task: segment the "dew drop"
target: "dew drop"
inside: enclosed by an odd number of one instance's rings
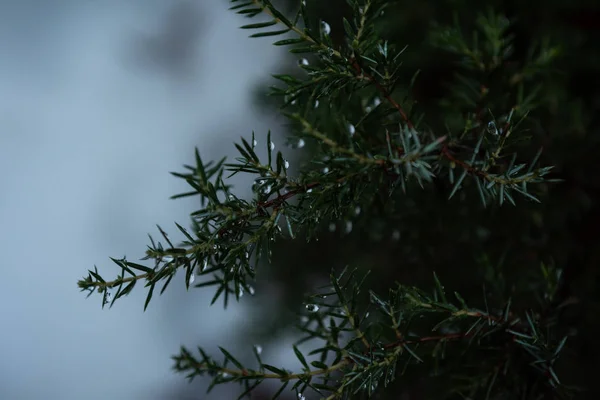
[[[323,168],[322,172],[325,174],[329,172],[329,168],[328,167],[324,167],[326,168]]]
[[[265,194],[269,194],[271,192],[272,188],[272,186],[271,185],[267,185],[264,189],[263,187],[262,193]]]
[[[248,289],[249,292],[251,296],[255,295],[255,290],[253,286],[249,286]]]
[[[361,208],[360,206],[356,206],[354,210],[355,215],[358,216],[361,212]]]
[[[348,131],[351,137],[352,136],[355,134],[356,130],[354,125],[352,124],[348,124],[347,129],[348,127]]]
[[[332,222],[332,223],[329,224],[329,230],[330,232],[334,232],[336,229],[336,224]]]
[[[195,275],[192,273],[190,276],[189,281],[190,286],[195,280]]]
[[[262,350],[262,346],[258,345],[256,345],[254,346],[257,354],[259,355],[261,354],[263,349]]]
[[[203,264],[201,270],[202,273],[207,267],[208,265],[208,259],[204,259]]]
[[[308,193],[312,193],[313,189],[311,188],[306,191]]]
[[[303,65],[305,66],[309,65],[309,61],[305,58],[301,58],[298,62],[299,65]]]
[[[288,169],[290,165],[288,161],[286,159],[284,162],[284,166],[287,170]]]
[[[297,397],[298,399],[299,400],[306,400],[306,398],[302,393],[298,393]]]
[[[380,103],[381,105],[381,99],[379,97],[375,97],[377,98],[374,98],[373,103],[373,104],[376,108]]]
[[[498,135],[498,130],[494,121],[490,121],[487,126],[487,131],[490,133],[494,135]]]
[[[306,304],[305,308],[310,312],[313,313],[318,311],[319,310],[319,306],[314,304]]]
[[[299,139],[298,144],[297,142],[297,147],[299,148],[303,148],[305,145],[305,141],[303,139]]]
[[[315,109],[318,108],[319,104],[319,100],[315,100],[314,107]]]
[[[269,148],[271,151],[274,150],[275,146],[273,142],[270,142],[269,144]]]
[[[172,262],[175,259],[172,256],[168,255],[163,257],[163,261],[166,263]]]
[[[258,142],[255,138],[253,141],[253,147],[256,147],[258,143]]]
[[[112,300],[112,295],[111,293],[107,291],[105,299],[104,304],[107,304],[111,302]]]
[[[222,378],[226,378],[230,377],[230,374],[229,374],[225,372],[221,372],[220,375]]]
[[[241,298],[244,294],[244,288],[240,286],[238,289],[238,297],[240,297]]]
[[[321,26],[322,32],[326,34],[327,35],[329,35],[331,31],[331,27],[330,26],[327,22],[323,21],[321,21]]]

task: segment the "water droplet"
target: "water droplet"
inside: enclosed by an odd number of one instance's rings
[[[288,169],[290,165],[288,161],[286,159],[284,162],[284,166],[287,170]]]
[[[306,316],[301,316],[300,320],[302,324],[303,323],[307,323],[309,320],[310,319]]]
[[[272,186],[271,185],[267,185],[264,189],[263,187],[262,193],[265,194],[269,194],[271,192],[272,188]]]
[[[329,224],[329,230],[330,232],[334,232],[336,229],[336,224],[332,222],[332,223]]]
[[[249,292],[251,296],[255,295],[255,290],[253,286],[249,286],[248,289]]]
[[[106,295],[105,299],[104,304],[107,304],[111,302],[112,300],[112,295],[111,293],[107,291],[106,294]]]
[[[401,235],[400,236],[400,231],[396,229],[392,232],[392,238],[394,241],[398,241],[399,240]]]
[[[312,193],[313,189],[311,188],[306,191],[308,193]]]
[[[319,306],[314,304],[306,304],[306,306],[305,306],[308,311],[312,313],[317,312],[319,310]]]
[[[253,147],[256,147],[258,143],[258,142],[255,138],[253,141]]]
[[[328,167],[324,167],[326,168],[323,168],[322,172],[325,174],[329,172],[329,168]]]
[[[306,400],[306,398],[302,393],[298,393],[297,397],[298,399],[299,400]]]
[[[302,0],[302,5],[306,7],[306,0]]]
[[[235,197],[234,196],[230,194],[229,196],[228,194],[228,200],[230,201],[234,201],[235,199]]]
[[[195,275],[192,273],[190,276],[189,281],[190,286],[195,280]]]
[[[163,257],[163,261],[166,263],[172,262],[175,259],[172,256],[168,255]]]
[[[256,345],[254,346],[257,354],[259,355],[261,354],[263,349],[262,350],[262,346],[258,345]]]
[[[240,297],[241,298],[244,294],[244,288],[240,286],[238,289],[238,297]]]
[[[374,98],[373,103],[373,104],[376,108],[380,103],[381,105],[381,99],[379,97],[375,97],[377,98]]]
[[[202,272],[207,268],[208,264],[208,259],[204,259],[203,264],[201,268],[201,272]]]
[[[364,12],[364,8],[363,7],[359,7],[359,13],[362,15]]]
[[[352,136],[355,134],[356,130],[354,125],[350,123],[349,122],[347,129],[348,127],[348,131],[351,137]]]
[[[356,206],[354,210],[355,215],[358,216],[361,212],[361,208],[360,206]]]
[[[365,107],[365,112],[369,113],[370,112],[372,111],[372,107],[368,106]]]
[[[220,375],[222,378],[226,378],[230,377],[230,374],[229,374],[225,372],[221,372]]]
[[[490,133],[494,135],[498,135],[498,130],[494,121],[490,121],[487,126],[487,131]]]
[[[345,227],[345,231],[346,233],[350,233],[352,231],[353,225],[352,221],[346,221]]]
[[[305,58],[301,58],[298,62],[299,65],[303,65],[305,66],[309,65],[309,61]]]
[[[305,141],[303,139],[299,139],[297,143],[297,147],[299,148],[303,148],[305,144]]]
[[[269,144],[269,148],[271,151],[274,150],[275,146],[273,142],[270,142]]]
[[[217,244],[214,244],[213,247],[214,250],[217,250],[218,247]]]
[[[315,100],[314,107],[315,109],[318,108],[319,104],[319,100]]]
[[[325,21],[321,21],[321,27],[322,31],[324,34],[329,35],[331,31],[330,25],[326,22]]]
[[[249,257],[249,252],[246,251],[245,254],[245,258],[248,259]]]

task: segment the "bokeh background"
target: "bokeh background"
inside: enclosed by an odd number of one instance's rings
[[[169,200],[169,196],[186,190],[185,184],[167,172],[181,170],[182,164],[193,162],[194,145],[208,159],[234,154],[232,142],[255,131],[259,135],[271,127],[277,144],[277,123],[270,114],[253,105],[257,81],[268,79],[285,54],[267,39],[248,39],[248,33],[238,29],[244,19],[230,11],[226,0],[182,1],[21,1],[1,0],[0,9],[0,274],[0,399],[174,399],[229,398],[225,389],[206,397],[201,383],[188,385],[183,377],[172,372],[170,356],[178,352],[180,344],[232,347],[260,313],[259,299],[231,306],[224,314],[221,303],[209,308],[211,290],[185,292],[183,277],[143,313],[144,292],[141,287],[113,308],[102,310],[99,296],[86,299],[75,284],[94,264],[110,276],[114,273],[108,256],[141,259],[148,243],[147,233],[157,236],[156,223],[175,234],[174,220],[188,227],[189,215],[197,206],[194,200]],[[265,356],[279,357],[278,352],[265,347]],[[239,185],[241,195],[250,191],[249,186]]]

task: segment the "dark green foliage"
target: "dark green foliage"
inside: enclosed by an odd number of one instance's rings
[[[594,284],[584,285],[586,275],[597,279],[597,252],[585,257],[565,231],[565,214],[581,214],[586,207],[564,195],[570,189],[588,203],[599,182],[585,177],[600,142],[589,134],[593,128],[588,102],[570,98],[565,70],[573,69],[564,53],[581,57],[572,47],[583,39],[565,28],[559,36],[547,27],[548,14],[535,24],[535,17],[514,3],[457,1],[408,3],[403,1],[357,0],[300,3],[285,12],[267,0],[232,0],[232,10],[249,18],[266,15],[268,20],[244,25],[252,37],[273,36],[274,44],[300,55],[299,71],[273,74],[277,84],[268,93],[277,100],[290,124],[289,150],[276,151],[270,134],[240,139],[236,162],[204,162],[196,149],[194,166],[173,175],[188,182],[190,191],[172,197],[200,196],[202,208],[192,214],[192,232],[176,224],[186,240],[175,246],[159,226],[165,244],[151,240],[145,259],[154,261],[153,268],[114,258],[122,274],[112,281],[104,280],[96,269],[78,283],[83,291],[102,293],[102,303],[112,305],[142,280],[149,289],[144,308],[148,306],[158,282],[163,293],[179,269],[185,271],[185,287],[214,286],[213,303],[222,298],[224,305],[246,292],[253,294],[262,279],[276,279],[288,288],[290,307],[305,289],[315,294],[305,297],[306,313],[296,327],[304,336],[293,348],[300,369],[292,372],[263,362],[260,349],[254,347],[255,365],[246,365],[222,347],[222,363],[200,348],[197,353],[184,348],[175,358],[175,369],[189,377],[210,376],[212,386],[234,382],[244,385],[240,398],[249,395],[267,378],[282,382],[276,397],[291,390],[300,398],[314,394],[326,399],[369,398],[493,399],[564,399],[582,396],[580,371],[588,371],[590,364],[578,362],[575,329],[584,330],[586,318],[598,303]],[[236,198],[226,180],[239,172],[254,175],[253,198]],[[299,286],[310,273],[331,270],[329,286],[318,289]],[[301,166],[291,171],[288,156],[306,146]],[[565,150],[576,149],[580,155],[588,147],[591,155],[577,159]],[[597,236],[579,234],[587,247]],[[303,353],[298,346],[308,342],[314,349]],[[333,236],[342,225],[342,240]],[[194,286],[196,275],[207,277]],[[571,263],[584,265],[577,273]],[[579,319],[567,313],[575,308]],[[547,12],[558,9],[550,2]]]

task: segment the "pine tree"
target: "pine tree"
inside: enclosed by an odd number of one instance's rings
[[[276,279],[287,286],[288,310],[304,294],[304,312],[293,320],[282,317],[281,324],[294,324],[303,337],[293,348],[299,362],[297,372],[263,362],[259,347],[253,347],[254,363],[242,362],[226,349],[183,349],[174,358],[174,369],[190,378],[210,376],[212,385],[241,383],[240,398],[251,395],[265,379],[282,383],[274,398],[291,392],[298,398],[341,398],[524,399],[580,398],[594,389],[581,387],[591,364],[579,355],[584,343],[592,354],[599,354],[591,331],[579,334],[598,302],[595,285],[582,286],[582,278],[597,278],[597,252],[582,257],[566,228],[565,204],[576,215],[582,208],[566,196],[566,185],[590,197],[598,181],[583,178],[599,141],[591,136],[593,102],[576,101],[570,92],[569,72],[586,61],[597,66],[598,51],[585,51],[580,34],[551,24],[558,6],[549,3],[545,16],[533,16],[517,5],[459,1],[410,3],[380,0],[300,1],[285,9],[267,0],[231,0],[232,10],[256,21],[243,26],[254,37],[270,37],[300,57],[294,71],[275,74],[270,92],[289,123],[288,150],[275,150],[282,135],[252,133],[235,145],[239,155],[234,161],[205,161],[197,148],[194,164],[172,175],[189,183],[190,191],[172,197],[200,196],[202,208],[191,214],[191,229],[175,224],[186,240],[175,244],[160,226],[160,241],[151,237],[145,258],[152,266],[112,258],[122,273],[113,280],[104,279],[96,268],[77,284],[84,291],[100,294],[103,306],[111,306],[141,283],[148,289],[144,310],[157,290],[162,294],[178,271],[185,271],[185,286],[215,290],[212,303],[240,301],[243,294],[259,290],[261,279]],[[241,173],[253,176],[252,199],[238,198],[227,178]],[[324,287],[303,286],[307,276],[326,273],[330,283]],[[599,236],[581,236],[590,247]],[[300,151],[297,168],[289,162]],[[300,344],[313,346],[309,352],[300,351]]]

